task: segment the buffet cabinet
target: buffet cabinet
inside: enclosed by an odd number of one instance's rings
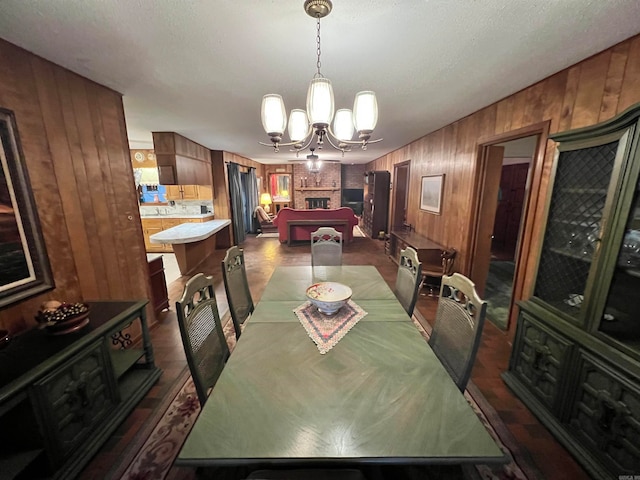
[[[365,181],[364,198],[362,222],[361,226],[365,234],[372,238],[379,238],[381,231],[383,236],[387,232],[389,209],[390,181],[390,173],[387,171],[371,171],[365,173]]]
[[[508,370],[502,377],[510,387],[595,478],[619,478],[640,473],[640,111],[640,104],[603,124],[550,136],[558,143],[552,171],[551,192],[546,209],[545,223],[532,298],[519,303],[519,318]]]
[[[78,330],[55,336],[42,329],[34,329],[15,337],[0,352],[0,446],[0,479],[74,478],[159,378],[161,371],[155,366],[146,319],[145,309],[148,301],[126,302],[90,302],[89,323]],[[141,346],[135,346],[127,327],[138,321],[142,332]]]

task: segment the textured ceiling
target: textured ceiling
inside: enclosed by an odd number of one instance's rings
[[[287,109],[304,108],[307,85],[315,72],[315,21],[304,13],[301,0],[0,0],[0,37],[122,93],[131,148],[152,148],[151,131],[175,131],[212,149],[226,150],[266,163],[283,163],[295,157],[285,147],[277,154],[257,141],[269,141],[260,124],[260,100],[265,93],[282,93]],[[322,21],[322,73],[333,81],[337,108],[351,107],[356,91],[375,90],[381,115],[373,138],[384,137],[384,142],[345,154],[344,162],[365,163],[511,94],[620,41],[640,32],[640,0],[334,0],[333,12]],[[326,159],[339,158],[340,154],[327,148],[319,155]]]

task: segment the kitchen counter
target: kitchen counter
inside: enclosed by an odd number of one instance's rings
[[[161,218],[159,219],[166,218],[174,218],[197,219],[207,219],[209,216],[212,221],[214,217],[214,213],[198,214],[181,214],[177,213],[169,214],[154,214],[150,215],[141,213],[141,218],[149,218],[154,219]]]
[[[216,248],[227,248],[231,246],[230,219],[220,219],[197,223],[186,223],[164,230],[149,237],[150,243],[158,243],[171,244],[176,258],[181,275],[187,275],[194,271],[197,266],[213,253]]]
[[[204,240],[231,224],[230,219],[221,219],[219,220],[213,220],[201,223],[186,223],[162,231],[149,237],[151,243],[184,244]]]

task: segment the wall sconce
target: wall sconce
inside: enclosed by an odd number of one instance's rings
[[[272,203],[272,199],[270,194],[268,193],[262,193],[260,199],[260,203],[264,205],[264,209],[268,214],[270,211],[270,206]]]

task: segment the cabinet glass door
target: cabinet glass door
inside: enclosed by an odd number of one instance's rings
[[[630,212],[625,225],[624,235],[619,249],[612,281],[607,298],[603,316],[599,327],[600,331],[619,341],[636,349],[640,349],[640,180],[636,177],[635,189]]]
[[[548,221],[541,252],[534,292],[534,296],[570,316],[577,322],[581,322],[584,317],[583,311],[585,307],[584,297],[587,281],[594,257],[600,241],[603,213],[615,164],[619,141],[613,141],[605,144],[570,150],[561,151],[557,159],[555,178],[548,216]]]

